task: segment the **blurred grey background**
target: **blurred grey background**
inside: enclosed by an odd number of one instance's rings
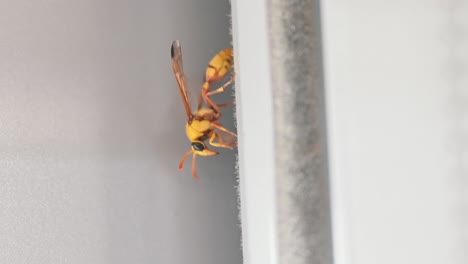
[[[197,95],[207,63],[216,52],[230,46],[228,1],[205,0],[201,1],[61,1],[44,0],[40,1],[0,1],[0,258],[2,263],[234,263],[241,263],[240,233],[235,191],[234,152],[224,151],[218,156],[199,160],[198,169],[201,180],[192,180],[189,161],[184,172],[177,170],[180,159],[190,146],[184,131],[186,116],[172,71],[169,51],[172,40],[180,39],[183,47],[185,68],[189,84]],[[222,121],[233,131],[232,111],[227,111]],[[232,95],[230,90],[224,99]]]

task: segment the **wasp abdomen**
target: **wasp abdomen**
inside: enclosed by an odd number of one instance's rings
[[[233,48],[228,48],[218,53],[210,62],[206,70],[205,79],[206,82],[209,83],[215,82],[223,78],[231,71],[233,64]]]

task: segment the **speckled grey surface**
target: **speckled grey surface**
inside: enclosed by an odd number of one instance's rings
[[[199,1],[89,1],[5,1],[0,2],[0,263],[71,263],[81,264],[128,263],[213,264],[224,263],[241,264],[240,231],[238,227],[234,168],[235,154],[224,150],[220,156],[199,160],[200,181],[192,180],[189,163],[184,173],[178,170],[179,160],[190,146],[184,132],[185,114],[170,64],[170,46],[173,39],[181,39],[184,51],[184,61],[189,83],[197,90],[201,85],[204,68],[212,55],[230,44],[228,15],[230,11],[228,1],[203,0]],[[232,112],[227,112],[223,120],[233,130]]]
[[[278,234],[278,259],[280,264],[329,264],[333,262],[332,250],[328,174],[327,163],[326,129],[321,48],[320,13],[318,0],[268,0],[272,79],[274,112],[275,166],[277,192]]]

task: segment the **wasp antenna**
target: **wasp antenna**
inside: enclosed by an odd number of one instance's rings
[[[181,170],[182,171],[184,167],[184,164],[186,160],[193,152],[193,150],[191,150],[189,151],[185,154],[180,162],[179,166],[179,170]]]
[[[199,177],[196,171],[196,156],[197,156],[194,152],[192,160],[192,171],[193,177],[195,180],[199,180]]]

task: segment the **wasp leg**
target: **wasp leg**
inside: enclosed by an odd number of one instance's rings
[[[209,92],[207,92],[207,90],[202,89],[202,94],[203,98],[210,107],[218,114],[217,118],[220,118],[221,116],[221,111],[219,106],[211,100],[210,96],[213,95],[223,92],[234,80],[234,77],[233,77],[221,87],[213,91]]]
[[[233,100],[229,102],[216,104],[219,108],[223,108],[228,106],[233,105],[236,103],[235,100]],[[202,107],[204,101],[203,98],[203,93],[201,93],[199,100],[198,108],[196,109],[200,110]]]
[[[234,82],[235,78],[235,74],[233,74],[229,81],[227,81],[224,85],[217,89],[206,93],[206,96],[211,96],[225,91],[226,88]]]
[[[214,131],[211,137],[210,136],[209,144],[215,147],[219,147],[226,148],[233,150],[233,146],[237,144],[234,142],[225,142],[219,134],[215,132]],[[214,141],[217,137],[218,138],[218,142],[214,142]]]
[[[221,108],[226,107],[230,105],[231,105],[235,104],[235,100],[225,103],[217,104],[219,108],[220,107]]]
[[[198,105],[197,110],[200,110],[202,108],[204,100],[203,102],[203,96],[204,95],[200,94],[199,101]]]
[[[234,135],[232,136],[237,137],[237,135],[233,132],[225,128],[224,126],[217,122],[213,121],[212,123],[211,121],[211,126],[220,130],[229,134]]]

